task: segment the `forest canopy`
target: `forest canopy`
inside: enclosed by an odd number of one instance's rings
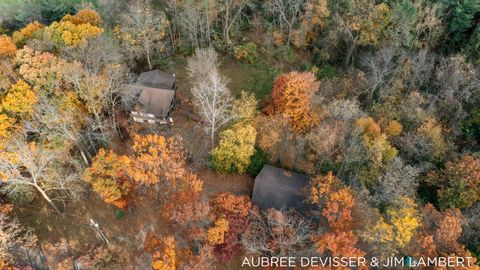
[[[195,0],[0,0],[0,269],[177,269],[182,270],[241,269],[242,257],[309,256],[321,257],[404,258],[414,261],[437,257],[471,258],[470,264],[460,269],[480,269],[480,2],[476,0]],[[288,176],[297,173],[307,180],[297,193],[297,202],[306,208],[261,208],[251,195],[264,165],[279,168]],[[164,115],[147,112],[149,104],[141,104],[155,90],[166,109]],[[163,77],[162,85],[141,80],[151,75]],[[272,195],[278,187],[272,187],[265,196]]]

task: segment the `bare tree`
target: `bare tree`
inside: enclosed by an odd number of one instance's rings
[[[418,177],[421,171],[419,168],[406,164],[399,158],[395,158],[388,166],[385,171],[380,177],[379,184],[376,188],[374,196],[380,203],[387,205],[402,196],[407,196],[415,199],[419,183]]]
[[[429,107],[430,111],[434,110],[439,115],[448,122],[450,127],[455,127],[466,117],[465,104],[480,93],[480,82],[478,70],[471,64],[467,63],[466,59],[460,55],[442,59],[435,71],[434,83],[435,87],[430,89],[427,94],[429,95],[430,99]]]
[[[250,254],[272,256],[295,256],[308,254],[312,245],[310,241],[311,231],[311,224],[295,211],[269,209],[265,211],[254,210],[250,214],[250,222],[246,231],[243,236],[241,241],[246,252]]]
[[[211,48],[199,49],[195,50],[195,53],[188,60],[187,67],[187,71],[190,78],[197,82],[205,80],[210,72],[218,69],[219,64],[218,59],[218,53],[214,49],[210,47]]]
[[[164,51],[166,45],[164,41],[167,31],[168,21],[163,13],[155,11],[149,0],[135,0],[128,4],[126,10],[121,19],[120,24],[115,30],[121,42],[122,47],[134,58],[144,57],[147,61],[150,70],[153,68],[152,63],[152,53]]]
[[[206,124],[206,130],[210,137],[212,146],[213,148],[216,133],[220,128],[228,123],[235,118],[235,116],[232,111],[232,106],[233,98],[227,86],[227,80],[215,70],[213,70],[207,76],[206,80],[202,81],[197,85],[192,88],[192,93],[194,97],[194,105]]]
[[[366,70],[368,85],[366,90],[367,101],[371,104],[376,93],[379,88],[383,88],[389,84],[391,77],[394,72],[396,67],[396,63],[397,49],[393,47],[388,47],[381,49],[374,54],[372,53],[369,54],[362,59],[363,65]],[[386,89],[390,89],[387,86]]]
[[[66,198],[69,194],[76,193],[76,188],[78,188],[79,177],[74,173],[65,174],[61,169],[61,165],[56,154],[52,151],[39,147],[32,143],[29,144],[22,139],[7,146],[0,159],[0,169],[5,184],[4,189],[7,193],[14,193],[19,191],[18,187],[30,188],[36,191],[60,214],[61,212],[54,202]]]
[[[227,86],[227,79],[217,72],[218,61],[216,52],[210,48],[208,49],[198,49],[193,57],[189,59],[187,68],[189,75],[194,81],[194,85],[192,89],[193,101],[197,111],[202,118],[206,126],[206,131],[210,138],[212,147],[214,146],[215,136],[218,130],[235,118],[232,108],[233,98]]]
[[[275,18],[274,22],[279,28],[287,37],[287,43],[291,43],[293,31],[295,26],[297,26],[300,20],[302,8],[306,0],[268,0],[264,2],[264,9],[266,13]]]
[[[223,38],[226,42],[230,42],[230,35],[232,30],[242,16],[244,10],[251,0],[219,0],[218,4],[221,15],[221,19],[223,32]]]

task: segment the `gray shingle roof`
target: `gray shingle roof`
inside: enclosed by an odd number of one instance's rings
[[[268,165],[265,165],[255,179],[255,181],[252,198],[253,202],[261,208],[264,209],[272,208],[279,209],[285,208],[286,209],[293,208],[300,212],[305,212],[308,210],[308,206],[304,202],[303,189],[308,183],[308,177],[305,175],[289,171]]]
[[[137,85],[139,85],[147,87],[163,89],[174,89],[175,80],[174,76],[168,73],[158,70],[151,70],[153,71],[149,71],[141,73],[136,82]]]

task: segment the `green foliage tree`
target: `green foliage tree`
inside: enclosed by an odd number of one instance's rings
[[[232,173],[238,172],[239,173],[244,173],[247,169],[250,163],[250,158],[254,153],[255,149],[256,129],[250,124],[237,123],[230,128],[221,132],[220,135],[220,141],[217,147],[212,151],[213,167],[218,171],[224,171]]]
[[[480,3],[476,0],[461,0],[455,1],[443,0],[442,3],[444,7],[443,9],[443,13],[447,18],[448,24],[448,32],[446,45],[445,49],[448,51],[454,51],[458,50],[460,46],[466,42],[468,37],[468,33],[471,29],[473,25],[474,19],[475,14],[480,11]]]

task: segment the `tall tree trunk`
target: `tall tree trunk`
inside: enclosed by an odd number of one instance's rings
[[[34,185],[36,189],[40,192],[43,197],[52,207],[58,214],[62,215],[62,213],[59,208],[55,205],[48,195],[47,195],[43,189],[36,185]]]

